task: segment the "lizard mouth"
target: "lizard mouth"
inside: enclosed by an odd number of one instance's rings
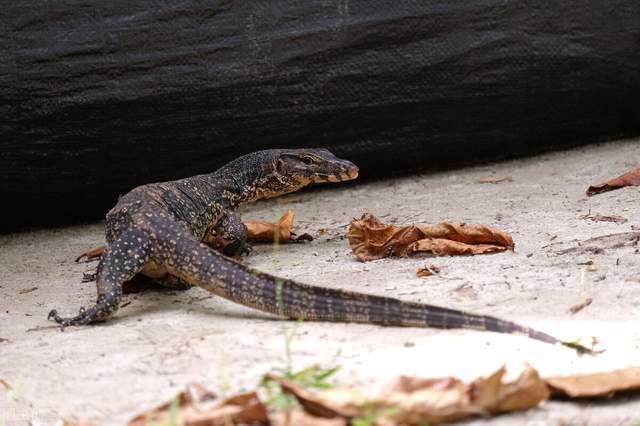
[[[350,180],[355,179],[358,177],[359,173],[359,169],[356,165],[352,164],[347,169],[345,175],[346,173],[346,178],[343,179],[346,180]]]
[[[314,181],[315,183],[332,182],[341,182],[356,179],[359,173],[359,169],[355,165],[351,168],[341,170],[340,172],[335,174],[317,175]]]

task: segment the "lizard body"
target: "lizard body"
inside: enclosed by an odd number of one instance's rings
[[[356,178],[359,170],[354,164],[336,157],[325,149],[269,150],[255,152],[236,159],[213,173],[175,181],[141,186],[124,195],[106,217],[106,248],[99,262],[96,275],[97,299],[95,305],[70,318],[61,317],[54,309],[48,315],[63,326],[86,324],[107,319],[119,308],[123,283],[139,273],[156,279],[162,284],[180,288],[197,285],[217,295],[246,306],[291,319],[367,323],[389,326],[404,326],[472,329],[524,335],[548,343],[560,343],[557,339],[545,333],[494,317],[467,313],[463,311],[368,294],[308,285],[256,271],[226,256],[240,253],[245,247],[245,230],[235,210],[240,204],[293,192],[311,183],[338,182]],[[222,254],[200,242],[212,231],[232,241]]]

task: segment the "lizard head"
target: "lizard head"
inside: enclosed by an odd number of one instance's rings
[[[358,167],[354,164],[346,160],[338,158],[326,149],[299,149],[295,150],[283,150],[279,154],[276,161],[276,173],[293,178],[296,181],[304,186],[313,183],[339,182],[351,180],[357,178],[359,171]]]
[[[355,179],[358,175],[359,170],[357,166],[346,160],[338,158],[326,149],[283,149],[258,152],[262,159],[261,175],[254,183],[250,191],[244,196],[243,200],[254,200],[262,198],[269,198],[296,191],[308,185],[330,182],[340,182]],[[264,156],[268,157],[270,161],[264,162]]]

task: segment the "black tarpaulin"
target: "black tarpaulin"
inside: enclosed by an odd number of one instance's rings
[[[362,178],[504,157],[638,133],[640,120],[640,2],[627,0],[550,2],[469,0],[451,1],[176,1],[172,2],[22,1],[7,2],[0,12],[0,115],[1,224],[5,228],[71,222],[102,217],[120,195],[138,184],[208,172],[242,153],[270,147],[324,146],[360,165]]]

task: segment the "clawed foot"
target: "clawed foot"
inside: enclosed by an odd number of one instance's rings
[[[65,328],[69,326],[75,326],[84,325],[90,322],[91,320],[90,316],[84,308],[80,308],[79,314],[77,316],[69,318],[64,318],[58,315],[57,310],[54,309],[49,312],[47,319],[49,320],[54,319],[60,326],[61,331],[64,331]]]
[[[222,251],[223,254],[229,257],[231,257],[237,260],[241,260],[241,257],[249,255],[253,250],[252,246],[246,243],[233,242],[225,246]]]

